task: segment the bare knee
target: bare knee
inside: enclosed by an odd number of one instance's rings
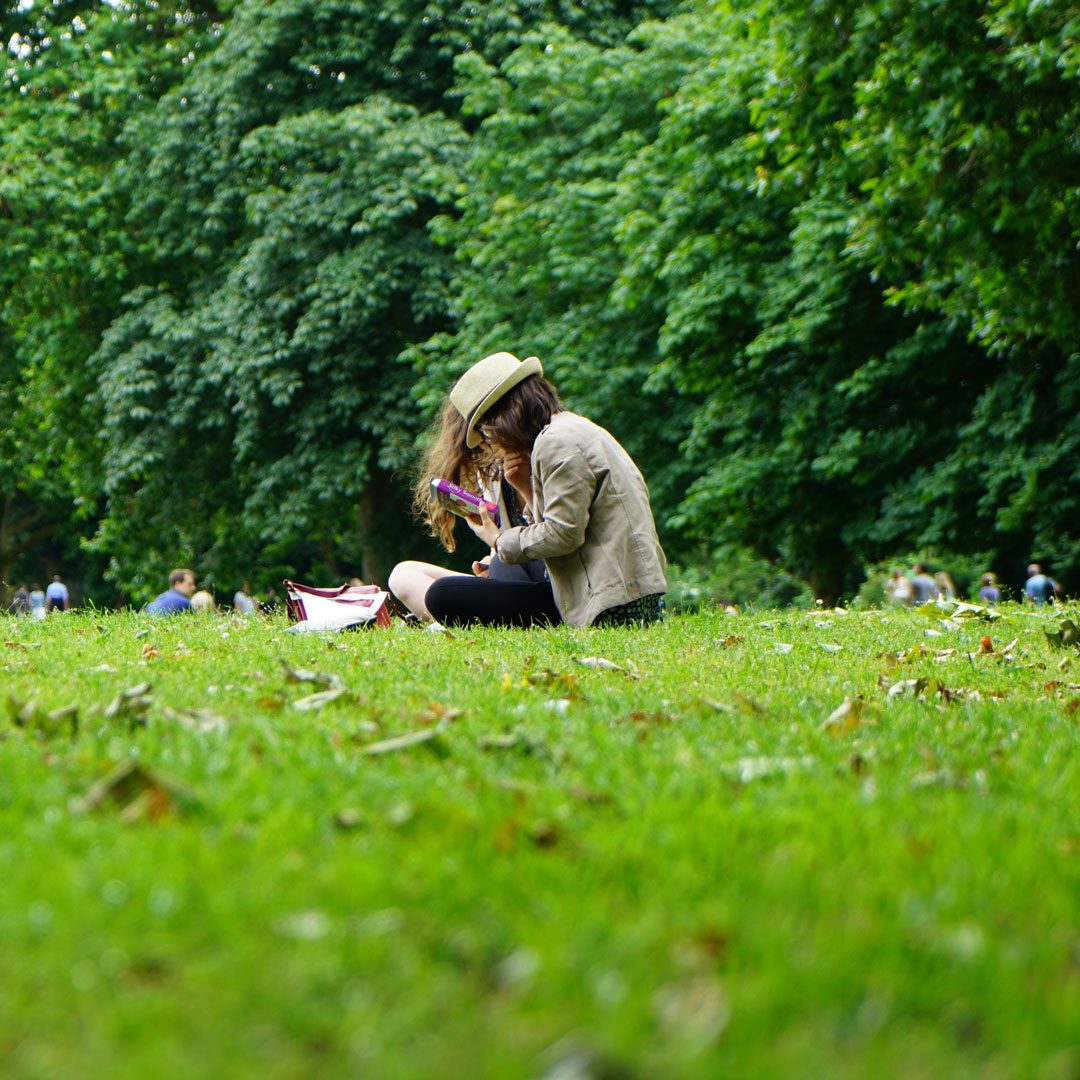
[[[427,591],[433,581],[452,572],[428,563],[417,561],[404,561],[395,566],[389,576],[388,583],[390,590],[413,614],[426,619],[431,617],[424,601]]]

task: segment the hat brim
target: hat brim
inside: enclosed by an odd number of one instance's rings
[[[471,449],[480,445],[482,437],[476,429],[485,412],[510,390],[525,379],[533,375],[542,375],[543,371],[541,363],[537,357],[529,357],[522,361],[519,366],[490,391],[473,410],[468,419],[466,435],[466,445]]]

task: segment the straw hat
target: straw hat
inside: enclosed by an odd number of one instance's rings
[[[529,376],[544,374],[539,358],[530,357],[522,361],[509,352],[498,352],[484,358],[464,373],[450,392],[450,400],[467,422],[466,441],[468,447],[473,448],[481,444],[481,436],[475,429],[483,414],[506,393]]]

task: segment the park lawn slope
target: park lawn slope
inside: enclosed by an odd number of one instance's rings
[[[646,630],[421,632],[404,626],[324,637],[287,636],[285,620],[86,614],[0,623],[0,866],[1,1062],[10,1077],[372,1076],[469,1077],[886,1074],[1075,1077],[1080,1064],[1080,649],[1047,639],[1065,614],[1005,606],[1003,620],[944,621],[919,612],[697,613]]]

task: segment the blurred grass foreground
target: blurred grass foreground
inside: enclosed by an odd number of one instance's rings
[[[86,614],[1,623],[0,828],[5,880],[0,896],[0,1059],[5,1077],[377,1076],[381,1077],[1030,1076],[1073,1079],[1080,1068],[1080,650],[1062,626],[1069,613],[1007,607],[991,622],[985,612],[820,610],[734,616],[707,609],[644,631],[421,632],[404,627],[306,639],[284,635],[285,621]]]

